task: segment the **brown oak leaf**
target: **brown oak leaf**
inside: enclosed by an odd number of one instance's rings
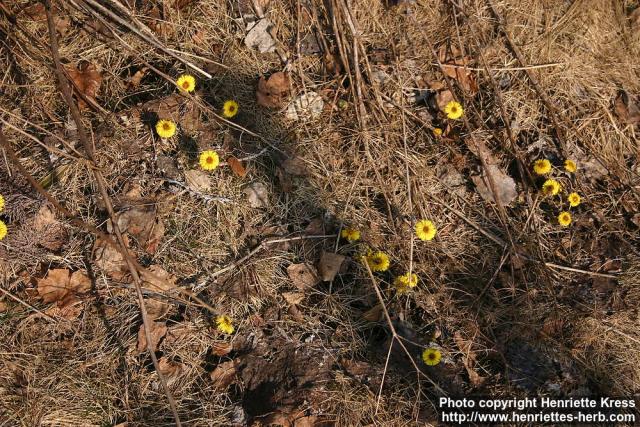
[[[290,88],[290,80],[288,75],[283,72],[276,72],[267,79],[265,79],[263,75],[258,82],[258,88],[256,94],[258,104],[268,108],[279,108],[283,106],[287,100]]]
[[[76,67],[67,67],[67,72],[76,90],[78,91],[88,98],[95,99],[103,79],[102,74],[93,63],[86,62],[82,62]],[[80,97],[78,97],[78,106],[81,110],[87,107],[86,102]]]

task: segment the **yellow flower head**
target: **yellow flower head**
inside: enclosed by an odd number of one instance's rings
[[[429,220],[422,220],[418,221],[415,227],[416,234],[419,239],[423,241],[429,241],[433,239],[436,235],[437,229],[433,222]]]
[[[565,159],[564,166],[565,170],[571,173],[575,173],[577,169],[577,165],[576,165],[575,161],[568,159],[566,161]]]
[[[7,234],[7,228],[6,224],[2,221],[0,219],[0,240],[4,239],[4,238]]]
[[[558,217],[558,221],[561,226],[565,227],[571,224],[572,220],[571,216],[569,212],[564,211],[560,213]]]
[[[557,195],[561,188],[561,187],[560,183],[553,179],[548,179],[543,183],[542,190],[543,194],[548,196],[552,196]]]
[[[229,335],[233,333],[235,329],[232,323],[232,321],[228,316],[224,315],[219,315],[216,319],[216,321],[217,329],[221,332]]]
[[[1,213],[4,209],[5,205],[5,200],[3,196],[1,194],[0,196],[0,211]]]
[[[390,265],[390,261],[388,255],[383,252],[379,251],[371,254],[371,251],[365,258],[365,260],[372,271],[376,272],[377,271],[383,272],[387,270]]]
[[[394,279],[394,284],[398,293],[403,294],[408,292],[412,288],[417,287],[418,278],[416,274],[412,273],[410,278],[408,273],[404,274],[399,276]]]
[[[450,101],[445,107],[444,111],[449,119],[458,119],[462,116],[464,112],[463,108],[461,104],[455,101]]]
[[[573,192],[569,194],[567,198],[571,207],[575,207],[579,205],[581,202],[581,198],[578,193],[574,192]]]
[[[547,159],[539,159],[534,162],[534,164],[533,168],[535,173],[539,175],[543,175],[547,174],[551,172],[551,164],[549,160]]]
[[[361,236],[360,231],[356,229],[350,228],[345,228],[341,230],[341,237],[345,239],[351,243],[359,240]]]
[[[189,92],[193,92],[195,88],[195,79],[192,75],[184,74],[177,79],[176,83],[179,88],[184,91]]]
[[[430,366],[434,366],[440,363],[442,357],[441,353],[438,349],[434,348],[428,348],[424,350],[422,354],[422,358],[425,364]]]
[[[156,131],[158,135],[162,138],[169,138],[176,134],[176,125],[172,120],[162,119],[157,122],[156,127]]]
[[[443,134],[443,130],[441,128],[437,127],[432,129],[435,136],[441,136]]]
[[[219,164],[219,156],[215,151],[211,150],[206,150],[201,153],[199,159],[199,163],[202,169],[207,171],[216,169]]]
[[[238,112],[239,108],[239,106],[237,102],[232,100],[226,100],[223,106],[223,116],[227,118],[231,118],[235,116]]]

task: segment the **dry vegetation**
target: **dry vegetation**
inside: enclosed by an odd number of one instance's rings
[[[103,11],[90,0],[56,1],[52,18],[65,80],[73,83],[73,102],[66,102],[57,75],[45,9],[36,1],[1,2],[0,193],[7,203],[0,215],[9,232],[0,242],[0,425],[174,425],[170,398],[183,425],[411,425],[437,422],[436,400],[439,395],[532,396],[631,395],[640,391],[640,337],[637,306],[640,299],[640,153],[638,148],[640,19],[636,1],[401,0],[397,5],[370,0],[284,1],[108,0]],[[556,197],[543,197],[532,163],[546,157],[564,190]],[[359,257],[369,249],[387,252],[392,263],[388,271],[371,273]],[[570,190],[583,196],[567,228],[556,221]],[[439,229],[434,240],[418,241],[413,228],[419,219],[431,219]],[[394,290],[394,278],[409,271],[418,275],[418,285],[405,295]],[[198,156],[204,150],[217,150],[222,164],[213,171],[200,171]],[[154,130],[158,118],[170,118],[178,124],[177,135],[162,140]],[[180,93],[173,82],[184,72],[196,76],[196,92]],[[454,98],[466,109],[461,120],[449,120],[441,109]],[[419,355],[428,346],[440,348],[441,363],[427,367]],[[228,120],[220,117],[224,100],[237,100],[240,114]],[[221,313],[233,319],[234,334],[223,334],[215,325]],[[75,217],[74,221],[28,182],[32,178]],[[345,226],[361,230],[361,240],[351,243],[337,237]],[[146,329],[136,293],[138,285],[145,299]],[[577,173],[563,171],[564,159],[576,161]],[[70,104],[79,106],[82,122],[74,121]]]

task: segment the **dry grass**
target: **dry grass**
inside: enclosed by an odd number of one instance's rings
[[[230,272],[214,274],[270,236],[337,233],[343,224],[361,229],[366,246],[389,253],[392,271],[376,276],[398,333],[421,346],[409,346],[417,362],[420,348],[434,341],[443,348],[443,364],[421,368],[447,393],[504,396],[557,393],[565,396],[633,394],[640,388],[638,315],[640,260],[637,223],[639,156],[636,129],[619,123],[610,107],[619,89],[640,94],[637,29],[625,19],[633,2],[492,1],[505,20],[508,36],[521,51],[530,71],[558,113],[568,153],[579,165],[578,175],[558,174],[563,185],[583,194],[584,204],[574,211],[574,225],[564,230],[554,221],[560,206],[537,198],[534,182],[518,174],[516,157],[527,167],[540,156],[562,161],[548,109],[498,31],[488,2],[432,0],[409,4],[410,14],[380,2],[358,1],[350,9],[359,34],[362,81],[344,72],[337,77],[326,71],[321,55],[297,55],[297,37],[318,24],[331,47],[336,44],[327,4],[314,3],[320,22],[296,11],[305,3],[271,1],[268,15],[291,62],[289,67],[294,93],[319,92],[328,104],[339,98],[348,101],[346,109],[331,104],[317,120],[294,123],[255,103],[257,77],[283,69],[278,54],[263,55],[244,47],[235,4],[196,0],[180,11],[166,4],[160,40],[214,74],[212,80],[198,78],[199,97],[219,109],[224,99],[237,99],[242,111],[233,121],[259,137],[219,121],[204,108],[196,121],[188,101],[172,112],[177,122],[195,121],[186,136],[161,142],[137,113],[144,102],[170,99],[176,89],[150,70],[137,89],[126,81],[147,62],[173,78],[188,69],[131,34],[120,35],[128,47],[88,30],[89,18],[65,3],[72,24],[61,38],[60,56],[72,66],[84,60],[98,66],[104,78],[96,101],[110,116],[88,109],[83,113],[116,205],[127,205],[125,194],[138,185],[143,198],[154,199],[167,231],[153,255],[134,245],[136,258],[145,266],[158,265],[178,277],[178,284],[236,320],[232,353],[216,357],[213,344],[230,340],[216,331],[213,315],[185,296],[149,293],[147,301],[167,301],[170,310],[161,319],[170,328],[156,354],[182,367],[168,382],[185,425],[238,425],[272,421],[301,412],[338,425],[406,425],[435,422],[436,389],[422,376],[419,382],[402,351],[394,346],[387,369],[388,329],[382,317],[372,322],[362,315],[378,303],[366,270],[356,259],[365,246],[340,243],[339,252],[350,256],[336,280],[307,290],[301,303],[291,309],[282,294],[297,290],[285,272],[290,263],[316,263],[321,250],[334,251],[335,237],[271,244]],[[140,313],[128,279],[115,280],[92,262],[94,237],[58,218],[67,235],[64,246],[52,250],[29,228],[43,203],[8,162],[1,160],[0,191],[8,202],[3,216],[11,234],[0,243],[1,287],[25,303],[0,295],[0,425],[171,425],[172,415],[148,354],[136,352]],[[50,154],[51,146],[70,153],[50,132],[80,149],[68,109],[56,88],[45,23],[24,17],[25,0],[10,7],[23,29],[37,37],[34,43],[4,15],[0,29],[11,34],[0,48],[3,73],[0,108],[1,128],[27,170],[39,180],[56,170],[58,179],[47,191],[86,221],[106,231],[107,214],[84,164]],[[501,218],[499,207],[482,199],[470,179],[482,165],[467,143],[471,137],[461,122],[454,123],[445,139],[435,138],[430,128],[448,123],[425,103],[412,103],[407,95],[444,79],[431,52],[443,46],[460,49],[470,56],[480,91],[474,97],[456,87],[474,136],[486,143],[498,163],[516,179],[520,195]],[[214,172],[213,195],[232,199],[232,203],[209,202],[166,183],[158,167],[158,154],[172,158],[179,173],[196,168],[198,151],[211,148],[241,158],[265,149],[265,153],[247,162],[248,176],[239,178],[225,166]],[[92,283],[76,319],[39,300],[34,286],[50,267],[89,271]],[[610,264],[620,262],[620,273],[615,280],[513,260],[509,250],[486,237],[488,231],[532,257],[585,271],[619,273]],[[209,373],[228,360],[238,360],[244,373],[226,390],[215,389]],[[434,219],[439,233],[433,242],[412,242],[413,224],[420,218]],[[419,288],[406,297],[393,292],[393,278],[410,269],[420,277]],[[251,208],[242,190],[255,181],[267,185],[269,201],[264,208]],[[302,176],[278,177],[284,154],[300,158],[308,171]],[[339,18],[337,32],[352,58],[354,41],[346,20]],[[514,154],[501,117],[500,97],[517,144]],[[498,97],[479,58],[482,53],[501,92]],[[443,177],[453,170],[463,183],[453,187]],[[372,72],[388,75],[382,84],[369,84]],[[139,18],[154,23],[146,1]],[[15,127],[40,139],[48,151]],[[463,363],[471,353],[474,361],[468,372]],[[254,381],[245,373],[262,366]],[[268,361],[283,372],[271,372],[262,361]],[[290,387],[300,400],[282,392]],[[386,382],[378,397],[382,372]],[[486,380],[473,383],[474,372]]]

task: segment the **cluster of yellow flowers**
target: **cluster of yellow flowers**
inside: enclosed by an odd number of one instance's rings
[[[389,255],[382,251],[377,251],[369,250],[366,255],[362,256],[362,259],[373,272],[385,272],[390,268],[391,264]],[[418,277],[415,273],[407,272],[396,277],[394,281],[394,285],[398,294],[405,294],[418,285]],[[437,232],[437,228],[433,222],[425,219],[417,222],[415,226],[415,232],[418,239],[425,241],[429,241],[433,239]],[[360,231],[354,228],[345,227],[341,231],[339,235],[350,243],[358,241],[361,237]]]
[[[562,185],[555,179],[549,178],[544,181],[541,190],[545,196],[556,196],[562,189]],[[533,165],[533,169],[536,174],[543,176],[550,174],[553,169],[551,162],[547,159],[537,159]],[[560,225],[566,227],[570,225],[572,221],[572,217],[569,211],[561,211],[557,218]],[[575,192],[568,193],[567,200],[570,207],[577,207],[581,202],[581,198],[579,194]],[[568,159],[565,160],[563,165],[566,172],[575,173],[577,169],[577,165],[575,161]]]
[[[173,137],[176,133],[177,129],[177,125],[173,120],[166,118],[160,118],[156,124],[155,128],[156,132],[161,138],[166,139]],[[220,162],[218,154],[212,150],[206,150],[199,155],[199,163],[202,169],[208,171],[216,169]],[[184,74],[177,79],[175,84],[181,92],[189,93],[195,91],[196,81],[192,75]],[[228,100],[223,103],[222,112],[223,117],[230,119],[237,115],[239,110],[239,106],[237,102],[233,100]]]
[[[5,223],[1,220],[0,221],[0,240],[4,239],[6,237],[7,233],[7,227]],[[5,201],[4,197],[0,194],[0,213],[2,213],[4,209],[5,205]]]

